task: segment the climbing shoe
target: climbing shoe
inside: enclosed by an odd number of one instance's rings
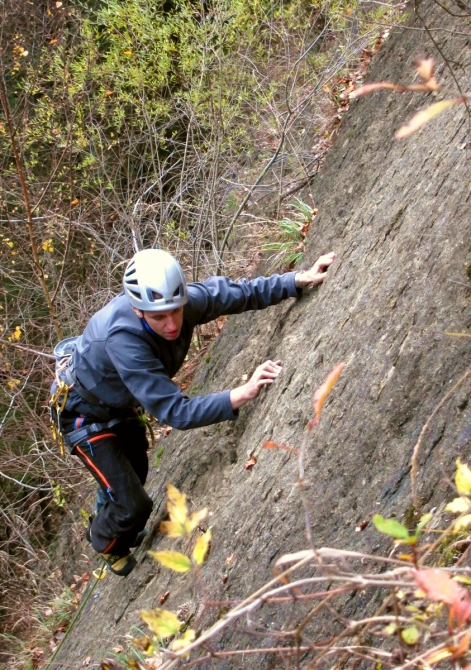
[[[91,543],[91,528],[93,521],[94,517],[92,514],[90,517],[89,515],[88,525],[85,533],[85,537],[88,542]]]
[[[107,565],[111,572],[119,576],[125,577],[133,570],[137,563],[136,559],[132,553],[129,553],[123,556],[123,555],[106,554],[102,553],[101,556]]]
[[[148,531],[146,528],[138,533],[134,541],[130,546],[133,548],[139,547],[148,533]],[[92,514],[89,518],[88,526],[85,533],[85,537],[88,542],[91,543],[91,528],[93,521],[94,517]]]

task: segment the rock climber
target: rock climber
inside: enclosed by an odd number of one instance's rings
[[[321,256],[309,270],[236,281],[217,276],[200,283],[187,283],[181,266],[173,256],[161,249],[148,249],[137,252],[126,267],[123,280],[123,291],[91,318],[82,335],[75,340],[71,356],[59,363],[52,391],[57,399],[57,385],[66,390],[66,400],[52,412],[70,452],[79,458],[100,485],[97,502],[86,536],[113,573],[126,577],[135,566],[136,560],[130,549],[142,543],[153,504],[144,487],[148,471],[148,446],[144,412],[177,429],[184,430],[236,419],[240,407],[258,396],[262,388],[273,383],[282,370],[281,360],[268,360],[259,365],[246,383],[231,390],[190,398],[183,394],[172,378],[182,366],[190,346],[194,327],[225,315],[266,308],[287,299],[299,296],[302,288],[322,283],[327,270],[336,257],[333,252]]]

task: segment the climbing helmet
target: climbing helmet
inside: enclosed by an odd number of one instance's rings
[[[124,291],[132,306],[142,311],[149,311],[156,312],[174,309],[187,304],[188,298],[186,280],[182,268],[176,259],[168,253],[159,249],[146,249],[136,253],[128,264],[124,273],[123,284]]]

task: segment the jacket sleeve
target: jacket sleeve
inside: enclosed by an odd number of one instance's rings
[[[106,349],[109,357],[128,390],[149,413],[163,423],[182,430],[200,427],[237,418],[238,413],[232,409],[230,401],[230,391],[189,398],[183,394],[178,386],[168,376],[160,360],[156,358],[150,347],[137,335],[124,331],[119,331],[109,336]]]
[[[190,298],[190,308],[188,312],[188,317],[194,325],[208,322],[222,315],[236,314],[252,310],[259,310],[275,305],[288,298],[300,296],[300,291],[295,287],[294,272],[289,272],[282,275],[273,275],[267,278],[259,277],[251,281],[243,279],[236,282],[224,277],[212,277],[202,283],[193,283],[188,286]]]

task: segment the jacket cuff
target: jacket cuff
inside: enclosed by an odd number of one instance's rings
[[[301,296],[303,291],[302,287],[296,287],[295,280],[295,276],[301,271],[294,271],[288,272],[282,275],[283,279],[286,280],[288,288],[290,293],[290,297],[297,297]]]
[[[221,394],[224,406],[224,420],[235,420],[239,415],[239,409],[233,410],[230,400],[230,390],[226,390],[228,391],[221,392]]]

